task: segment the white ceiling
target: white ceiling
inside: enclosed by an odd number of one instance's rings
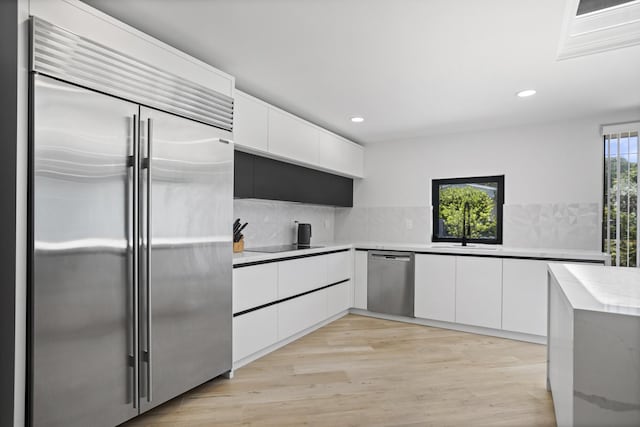
[[[157,0],[85,0],[90,4],[131,25],[236,77],[236,87],[361,143],[383,142],[449,132],[502,127],[608,113],[640,107],[640,46],[556,62],[566,4],[559,0]],[[539,93],[532,98],[518,99],[515,92],[534,87]],[[354,125],[348,119],[361,114],[367,121]]]

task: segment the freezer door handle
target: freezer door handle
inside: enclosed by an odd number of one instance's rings
[[[132,144],[133,152],[131,166],[133,174],[130,187],[130,192],[132,195],[130,202],[131,210],[132,228],[128,245],[132,254],[132,269],[131,273],[132,289],[132,326],[133,356],[129,355],[129,359],[133,367],[133,377],[132,398],[133,408],[138,409],[139,383],[139,278],[138,274],[139,266],[139,247],[138,243],[139,229],[139,205],[137,201],[139,196],[139,159],[140,155],[139,144],[139,124],[137,115],[133,115],[133,133]]]
[[[146,318],[146,338],[147,338],[145,359],[147,364],[147,401],[152,402],[152,326],[152,305],[150,279],[151,273],[151,179],[152,139],[153,123],[151,118],[147,118],[147,143],[146,158],[143,167],[146,167],[145,210],[146,217],[145,220],[145,236],[144,240],[145,256]]]

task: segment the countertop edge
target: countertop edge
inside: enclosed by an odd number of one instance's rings
[[[323,247],[304,250],[298,250],[275,253],[263,253],[246,251],[233,256],[233,265],[240,265],[250,263],[270,261],[294,257],[302,257],[334,251],[347,249],[366,250],[388,250],[407,251],[430,254],[477,256],[501,258],[518,258],[540,260],[548,260],[552,262],[559,262],[575,260],[590,261],[602,263],[607,263],[609,256],[605,253],[594,251],[533,248],[521,248],[499,247],[495,249],[487,249],[475,247],[447,247],[439,245],[421,244],[406,244],[375,242],[364,242],[348,243],[318,243]]]
[[[583,265],[579,266],[559,263],[551,263],[547,266],[547,270],[557,284],[560,290],[574,311],[585,311],[625,315],[636,317],[640,317],[640,307],[628,306],[616,304],[606,304],[600,301],[593,293],[585,282],[572,269],[585,276],[595,273],[602,273],[603,269],[610,269],[605,271],[613,272],[618,269],[618,273],[623,272],[619,267],[606,267]],[[593,277],[589,277],[589,281],[595,283],[602,282],[597,274],[593,274]],[[626,270],[626,274],[640,274],[636,269]],[[606,282],[607,283],[613,283],[615,277]],[[609,276],[617,276],[614,274],[609,274]]]
[[[233,264],[234,266],[252,263],[270,261],[276,261],[282,259],[294,257],[305,257],[311,255],[318,255],[329,252],[343,250],[349,250],[353,248],[353,244],[320,244],[322,247],[300,250],[296,250],[274,253],[265,253],[246,251],[239,254],[234,254],[233,259]]]

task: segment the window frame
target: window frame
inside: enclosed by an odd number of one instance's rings
[[[441,179],[432,179],[432,187],[431,191],[432,199],[432,234],[431,238],[432,242],[443,242],[462,243],[462,237],[439,237],[437,233],[439,225],[439,189],[441,185],[454,184],[461,184],[480,183],[495,182],[498,184],[496,196],[496,218],[497,222],[495,239],[475,239],[469,238],[465,240],[470,243],[491,244],[501,245],[503,241],[503,216],[504,194],[504,181],[505,175],[495,175],[491,176],[485,176]]]

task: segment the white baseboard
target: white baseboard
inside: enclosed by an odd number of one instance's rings
[[[277,342],[267,347],[241,359],[233,362],[233,369],[234,371],[288,344],[322,327],[350,313],[349,310],[345,310],[316,324],[293,335],[287,338]]]
[[[477,334],[504,338],[546,345],[547,341],[546,337],[535,335],[489,328],[459,324],[455,323],[433,320],[385,314],[376,313],[361,309],[355,308],[350,308],[349,313],[389,320],[415,324],[459,331]]]

